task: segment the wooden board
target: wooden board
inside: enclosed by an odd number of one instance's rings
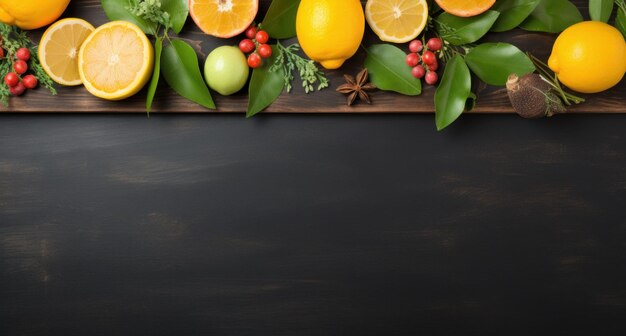
[[[430,113],[434,112],[433,97],[435,89],[426,85],[420,97],[409,97],[392,93],[379,91],[372,94],[373,105],[360,103],[353,107],[346,106],[344,96],[335,92],[335,88],[343,82],[341,77],[345,73],[356,74],[362,65],[365,55],[361,50],[339,70],[326,72],[332,86],[320,92],[308,95],[297,88],[290,94],[285,93],[264,112],[283,113],[379,113],[385,112],[404,113]],[[29,93],[23,97],[11,100],[9,108],[0,107],[1,112],[90,112],[145,113],[145,90],[135,96],[121,102],[110,102],[93,97],[82,87],[59,87],[57,96],[51,96],[46,90],[40,89]],[[181,112],[186,113],[229,112],[240,113],[246,110],[248,95],[244,92],[228,97],[212,94],[218,107],[217,111],[208,110],[179,96],[163,83],[158,90],[153,107],[153,112]],[[542,59],[547,59],[556,34],[533,33],[517,30],[512,32],[487,35],[486,41],[506,41],[516,45],[522,50],[529,51]],[[626,95],[626,79],[616,87],[603,93],[585,97],[588,101],[581,105],[572,107],[570,111],[576,113],[626,113],[626,105],[623,100]],[[505,89],[482,85],[478,89],[479,102],[473,113],[512,113]],[[222,40],[207,36],[198,30],[192,20],[188,19],[181,37],[195,47],[202,62],[209,51],[219,45],[238,43],[238,39]],[[108,21],[101,7],[99,0],[74,0],[64,15],[66,17],[82,17],[97,26]],[[587,16],[587,0],[575,0],[583,15]],[[377,43],[377,37],[368,29],[366,35],[367,43]],[[261,0],[261,13],[265,12],[271,0]],[[33,32],[33,38],[38,42],[43,30]]]

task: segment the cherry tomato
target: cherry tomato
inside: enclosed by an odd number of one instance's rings
[[[406,60],[406,64],[410,67],[414,67],[418,65],[420,61],[420,56],[416,53],[409,53],[406,57],[405,62]]]
[[[13,72],[9,72],[6,76],[5,74],[4,80],[7,86],[12,87],[16,86],[19,82],[19,78],[17,74]]]
[[[26,89],[24,85],[21,82],[17,84],[17,85],[10,88],[10,93],[14,96],[20,96],[24,93]]]
[[[268,58],[272,56],[273,51],[271,47],[267,44],[262,44],[258,47],[257,51],[259,55],[263,58]]]
[[[267,43],[269,41],[269,37],[268,33],[262,30],[261,30],[257,32],[255,38],[258,43],[263,44]]]
[[[443,45],[442,40],[439,38],[432,38],[428,40],[427,45],[428,49],[433,51],[437,51],[441,49]]]
[[[255,50],[256,46],[254,42],[250,39],[243,39],[239,44],[239,49],[244,53],[249,53]]]
[[[438,81],[438,76],[436,72],[428,72],[425,77],[425,80],[427,84],[431,85],[435,85]]]
[[[33,89],[38,86],[38,81],[36,77],[34,75],[30,74],[24,77],[23,76],[22,82],[25,88],[29,89]]]
[[[25,73],[28,69],[28,66],[26,62],[22,60],[17,60],[14,64],[14,69],[17,74],[21,74]]]
[[[254,39],[256,35],[258,28],[253,24],[246,29],[245,34],[248,39]]]
[[[423,78],[426,72],[423,66],[419,65],[416,65],[412,70],[412,74],[415,78],[419,79]]]
[[[427,65],[431,65],[437,62],[436,55],[431,51],[428,50],[424,52],[422,56],[422,61]]]
[[[262,64],[262,60],[260,56],[256,53],[253,53],[248,56],[248,60],[247,60],[249,67],[255,69],[261,66]]]
[[[409,50],[413,53],[418,53],[422,51],[423,49],[423,45],[421,40],[414,40],[410,42],[409,46]]]
[[[27,61],[30,59],[31,55],[30,50],[27,48],[26,48],[22,47],[24,48],[19,48],[16,53],[17,60],[18,59],[23,61]]]
[[[435,63],[428,65],[428,69],[433,72],[438,70],[439,66],[439,64],[436,60]]]

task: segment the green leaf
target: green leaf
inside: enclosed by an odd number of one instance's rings
[[[461,45],[475,42],[485,35],[490,29],[496,21],[500,14],[499,12],[489,10],[477,16],[467,18],[455,16],[445,12],[439,15],[435,20],[435,24],[438,32],[440,32],[440,37],[454,45]]]
[[[606,23],[609,19],[612,13],[614,4],[614,0],[589,0],[589,13],[592,20],[596,21],[600,21]]]
[[[158,85],[160,78],[161,59],[163,43],[163,37],[158,37],[155,42],[154,49],[155,56],[154,57],[154,65],[153,72],[150,84],[148,90],[147,95],[146,106],[146,110],[148,114],[150,113],[152,104]]]
[[[276,55],[273,55],[272,57],[265,61],[263,66],[254,70],[249,85],[249,98],[246,117],[249,118],[260,112],[273,103],[281,94],[285,85],[285,74],[282,67],[278,67],[273,71],[269,71],[276,59]],[[277,46],[273,46],[273,50],[277,50]]]
[[[622,9],[618,10],[618,11],[616,19],[615,26],[621,31],[624,36],[625,40],[626,38],[626,9]]]
[[[112,21],[119,20],[123,20],[128,21],[135,24],[139,27],[147,34],[154,35],[156,34],[157,24],[152,22],[147,21],[130,13],[128,9],[132,5],[131,0],[102,0],[101,4],[108,19]]]
[[[410,70],[405,64],[406,53],[394,46],[389,44],[378,44],[370,46],[367,50],[367,56],[365,60],[364,67],[368,69],[370,80],[376,87],[382,90],[391,91],[406,95],[413,96],[421,94],[422,90],[421,81],[412,76]]]
[[[578,9],[574,4],[567,0],[541,0],[539,4],[532,13],[520,26],[520,28],[530,31],[535,31],[555,33],[560,33],[568,27],[583,20],[583,17]]]
[[[491,9],[500,13],[500,15],[490,30],[496,32],[502,32],[512,30],[522,23],[534,10],[540,2],[540,0],[497,0],[495,4]]]
[[[463,112],[466,107],[467,101],[472,95],[471,90],[471,77],[470,72],[465,62],[461,56],[457,55],[452,58],[447,64],[441,81],[435,93],[436,126],[439,132],[454,122]]]
[[[170,15],[170,19],[172,24],[172,28],[178,35],[183,28],[188,16],[189,11],[188,6],[188,0],[161,0],[161,8]]]
[[[483,81],[489,85],[500,86],[504,86],[510,74],[514,73],[521,76],[535,71],[535,66],[528,56],[512,44],[504,43],[484,43],[468,51],[465,60],[470,69]]]
[[[201,74],[199,66],[197,54],[193,48],[185,42],[178,40],[171,40],[171,43],[164,47],[161,59],[161,72],[164,78],[171,88],[175,90],[180,95],[209,109],[216,109],[208,88]]]
[[[301,0],[273,0],[262,22],[262,27],[272,38],[281,39],[287,39],[296,36],[296,14]]]

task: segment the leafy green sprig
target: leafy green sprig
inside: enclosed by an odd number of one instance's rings
[[[329,86],[329,82],[323,71],[319,69],[313,60],[309,60],[302,57],[297,53],[300,49],[299,44],[295,43],[286,47],[277,42],[278,55],[270,69],[271,72],[275,72],[279,68],[283,69],[285,85],[288,92],[291,92],[294,79],[294,71],[297,70],[301,79],[304,90],[307,94],[316,90],[319,91]],[[317,87],[313,86],[317,83]]]
[[[37,52],[37,48],[30,39],[27,33],[19,28],[2,23],[0,23],[1,46],[5,51],[5,57],[0,60],[0,76],[2,77],[13,70],[13,66],[15,62],[17,50],[23,47],[28,48],[31,53],[31,57],[29,61],[29,69],[38,80],[41,85],[51,92],[55,96],[57,93],[52,80],[40,65]],[[10,91],[6,85],[0,83],[0,101],[3,105],[8,106],[8,102],[10,95]]]
[[[126,8],[130,13],[147,21],[157,24],[157,28],[153,35],[158,35],[162,27],[163,29],[163,36],[168,37],[168,30],[173,27],[170,14],[162,9],[162,4],[160,0],[145,0],[141,1],[137,0],[132,0],[130,6],[126,7]]]

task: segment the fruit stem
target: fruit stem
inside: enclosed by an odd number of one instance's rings
[[[547,64],[546,64],[536,57],[529,52],[527,52],[528,57],[529,57],[537,69],[540,73],[541,78],[553,88],[560,96],[566,105],[571,106],[573,101],[574,104],[579,104],[586,101],[585,99],[574,95],[564,90],[560,84],[557,75],[551,72]]]

